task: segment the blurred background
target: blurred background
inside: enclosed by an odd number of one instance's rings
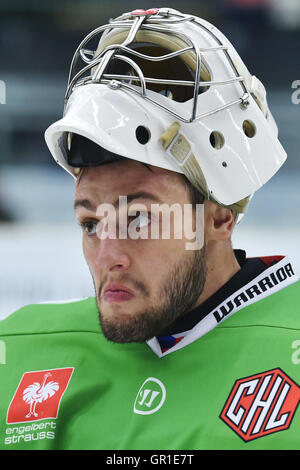
[[[0,7],[0,319],[22,305],[33,302],[78,298],[93,294],[92,282],[81,252],[81,234],[72,211],[74,183],[71,177],[55,164],[46,147],[43,136],[45,129],[62,115],[63,101],[71,58],[78,44],[89,31],[126,11],[138,8],[167,7],[183,10],[182,0],[161,1],[157,5],[141,3],[137,0],[71,0],[1,0]],[[215,24],[232,41],[251,72],[261,79],[267,88],[269,105],[279,127],[280,139],[288,154],[288,159],[281,171],[264,187],[253,198],[247,215],[234,232],[233,247],[246,249],[248,256],[275,254],[287,254],[292,258],[299,274],[300,270],[299,237],[300,233],[300,161],[299,157],[300,135],[300,90],[300,47],[300,0],[184,0],[184,12],[198,15]]]

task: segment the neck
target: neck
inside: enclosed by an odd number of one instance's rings
[[[241,268],[234,254],[231,244],[227,241],[222,243],[207,245],[206,252],[206,265],[207,269],[205,285],[203,290],[195,306],[196,307],[200,305],[216,292],[238,272]]]

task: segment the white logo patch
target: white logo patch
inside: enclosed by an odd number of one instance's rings
[[[151,377],[146,379],[139,390],[135,400],[133,412],[137,414],[150,414],[154,413],[160,409],[164,402],[166,397],[166,391],[165,387],[162,382],[158,379]]]

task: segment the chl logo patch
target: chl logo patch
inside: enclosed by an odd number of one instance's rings
[[[296,411],[300,398],[300,387],[279,368],[241,379],[236,381],[222,411],[220,418],[246,442],[276,432],[288,429]]]
[[[7,424],[16,423],[30,422],[48,418],[57,418],[60,402],[65,391],[69,383],[74,368],[57,369],[29,372],[24,373],[8,409],[7,418]]]

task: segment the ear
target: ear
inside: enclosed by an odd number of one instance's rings
[[[234,227],[234,216],[231,210],[223,207],[211,201],[205,201],[205,231],[207,240],[222,241],[230,240]]]

